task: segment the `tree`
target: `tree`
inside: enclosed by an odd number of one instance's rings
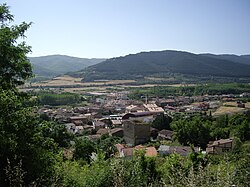
[[[24,84],[24,81],[31,77],[32,77],[32,68],[26,55],[27,53],[31,52],[31,47],[26,45],[25,41],[18,42],[25,37],[25,33],[32,23],[26,23],[24,22],[19,25],[8,25],[14,21],[14,15],[10,14],[8,6],[5,4],[2,5],[0,5],[0,84],[3,89],[11,89],[16,88],[16,86]]]
[[[229,138],[230,134],[229,122],[228,115],[222,115],[224,116],[220,116],[215,119],[215,121],[213,121],[211,128],[211,135],[214,140],[218,139],[222,139]]]
[[[118,137],[112,136],[110,136],[107,134],[103,135],[102,135],[100,139],[98,139],[97,143],[97,147],[100,151],[104,153],[105,157],[105,158],[109,158],[114,155],[117,150],[114,145],[118,143],[122,143],[122,139]]]
[[[232,136],[236,136],[236,137],[240,138],[241,141],[245,141],[250,140],[250,123],[247,114],[235,114],[237,115],[233,115],[230,119],[229,122],[231,133],[230,135]]]
[[[231,131],[233,131],[233,135],[237,137],[242,141],[245,141],[250,140],[250,123],[246,120],[245,120],[241,122],[241,124],[236,127],[234,127],[236,128]]]
[[[11,90],[4,90],[0,89],[0,186],[9,186],[11,181],[6,180],[9,178],[5,170],[8,168],[15,168],[21,164],[21,168],[19,169],[23,171],[23,181],[25,185],[29,184],[44,177],[48,179],[53,174],[54,170],[54,165],[56,162],[58,151],[57,146],[53,139],[43,133],[44,124],[40,122],[40,120],[33,112],[32,108],[23,107],[23,99],[21,96],[17,95],[15,91]],[[43,182],[47,184],[48,180]]]
[[[48,137],[53,139],[56,144],[60,147],[62,147],[66,148],[70,146],[70,141],[73,140],[73,134],[69,133],[66,128],[65,125],[61,124],[58,124],[54,122],[48,122],[42,121],[41,125],[41,131],[43,135],[43,136]]]
[[[26,55],[30,51],[30,47],[26,45],[24,41],[18,42],[25,37],[24,32],[32,25],[24,22],[19,25],[9,25],[13,20],[14,16],[10,14],[8,5],[4,4],[0,6],[0,186],[21,186],[38,185],[39,181],[43,183],[44,186],[50,186],[52,181],[52,177],[55,171],[55,163],[57,162],[59,151],[57,145],[52,138],[43,133],[44,124],[34,112],[32,108],[26,106],[29,102],[23,93],[19,92],[16,88],[18,85],[22,85],[26,80],[32,76],[32,71],[31,66]]]
[[[171,130],[170,125],[170,124],[172,120],[170,117],[163,114],[159,114],[152,123],[152,127],[153,127],[159,130],[166,129]]]
[[[88,162],[86,163],[90,163],[91,159],[91,157],[92,153],[96,151],[95,146],[95,144],[89,140],[87,139],[78,139],[77,141],[76,139],[75,146],[75,150],[73,154],[73,158],[77,160],[82,160]]]
[[[172,129],[176,132],[176,137],[179,142],[184,145],[190,145],[199,146],[204,149],[205,149],[211,137],[210,136],[210,129],[211,123],[210,121],[206,121],[200,117],[198,116],[196,116],[190,119],[183,119],[176,121],[171,125]]]

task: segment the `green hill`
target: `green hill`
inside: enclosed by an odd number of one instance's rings
[[[186,75],[193,76],[208,76],[231,77],[250,77],[250,65],[247,65],[234,60],[229,60],[221,58],[215,58],[214,56],[204,55],[205,54],[199,55],[186,52],[176,51],[172,51],[168,50],[164,51],[142,52],[137,54],[133,54],[122,57],[108,59],[105,61],[95,65],[88,67],[81,71],[71,74],[72,75],[84,77],[84,81],[91,81],[101,79],[138,79],[142,78],[146,76],[170,76],[174,74]]]
[[[83,69],[91,65],[93,65],[101,62],[105,60],[106,59],[97,59],[93,58],[93,59],[82,58],[78,58],[69,56],[61,55],[49,55],[51,56],[31,57],[29,58],[31,63],[33,66],[33,70],[34,74],[39,75],[37,76],[51,77],[69,72],[78,71],[79,69]]]
[[[221,55],[207,54],[200,54],[203,56],[214,58],[225,60],[228,60],[232,62],[236,62],[238,63],[250,65],[250,55],[240,55],[242,56],[234,55],[225,54]]]

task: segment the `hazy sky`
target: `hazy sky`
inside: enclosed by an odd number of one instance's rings
[[[24,21],[34,23],[27,33],[27,43],[32,46],[32,53],[28,56],[38,56],[56,54],[61,54],[79,57],[94,58],[104,57],[106,58],[126,55],[143,51],[164,50],[169,49],[187,51],[197,53],[212,53],[219,54],[223,53],[238,54],[250,54],[250,0],[6,0],[0,2],[5,2],[9,5],[17,23]]]

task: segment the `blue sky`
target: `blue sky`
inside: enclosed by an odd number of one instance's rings
[[[168,50],[176,50],[187,51],[195,53],[236,54],[250,54],[250,0],[70,0],[43,0],[39,1],[33,0],[5,0],[15,17],[15,22],[19,23],[23,21],[34,23],[27,33],[27,43],[32,46],[32,53],[28,56],[39,56],[55,54],[59,54],[89,58],[106,58],[122,56],[143,51]]]

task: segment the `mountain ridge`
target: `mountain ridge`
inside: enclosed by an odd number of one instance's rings
[[[109,59],[95,65],[90,66],[81,71],[71,74],[72,75],[83,77],[84,81],[91,81],[101,79],[114,79],[143,78],[141,77],[157,74],[164,74],[168,75],[175,74],[193,75],[204,76],[214,76],[237,77],[250,77],[250,58],[249,60],[245,57],[237,57],[238,60],[233,59],[235,58],[225,59],[230,57],[219,56],[211,54],[196,54],[183,51],[166,50],[162,51],[158,51],[142,52],[135,54],[131,54],[121,57],[117,57]],[[244,63],[240,63],[238,58],[244,58]],[[249,65],[245,64],[249,62]]]
[[[250,55],[242,55],[226,54],[215,55],[213,54],[208,53],[204,54],[199,54],[203,56],[207,56],[209,57],[221,59],[228,60],[230,61],[239,63],[244,64],[250,65]]]
[[[34,74],[39,75],[37,76],[51,77],[55,76],[69,72],[77,71],[81,69],[83,69],[91,65],[93,65],[101,62],[107,59],[89,58],[83,58],[75,57],[64,55],[48,55],[46,56],[32,57],[28,57],[33,67],[33,70]]]

